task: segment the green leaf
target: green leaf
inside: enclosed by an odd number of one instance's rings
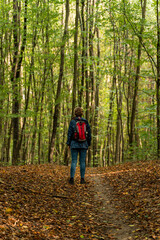
[[[84,238],[84,235],[80,235],[80,238]]]

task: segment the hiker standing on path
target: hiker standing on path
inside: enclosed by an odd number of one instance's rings
[[[69,182],[70,184],[74,184],[74,177],[76,169],[78,155],[79,153],[80,159],[80,164],[81,184],[84,184],[85,182],[84,178],[85,174],[86,156],[87,150],[90,145],[91,141],[91,133],[90,126],[88,122],[85,118],[82,117],[83,113],[83,109],[81,107],[77,107],[74,111],[75,117],[71,120],[68,131],[67,145],[68,145],[71,151],[72,162],[71,165],[70,174],[70,178]]]

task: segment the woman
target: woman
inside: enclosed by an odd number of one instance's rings
[[[70,172],[70,178],[69,182],[70,184],[74,184],[74,178],[76,169],[78,153],[80,157],[80,169],[81,179],[80,183],[83,184],[85,183],[85,178],[84,180],[85,174],[86,156],[87,150],[91,143],[91,133],[90,126],[88,122],[85,118],[82,117],[83,113],[83,109],[81,107],[77,107],[74,111],[75,116],[71,121],[69,126],[68,133],[67,144],[71,150],[71,154],[72,160]],[[82,133],[84,136],[83,132],[84,130],[86,136],[85,139],[81,140],[79,136],[78,138],[78,129],[77,131],[75,130],[79,127],[78,125],[79,123],[83,125],[84,127],[84,129],[83,128]]]

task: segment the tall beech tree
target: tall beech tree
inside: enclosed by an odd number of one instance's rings
[[[94,166],[98,166],[99,163],[98,158],[98,128],[99,106],[99,94],[100,76],[100,40],[99,31],[98,27],[96,27],[97,43],[97,63],[96,68],[97,66],[96,79],[96,84],[95,89],[96,87],[95,94],[95,101],[94,118],[94,122],[92,127],[93,129],[93,159],[93,164]]]
[[[85,28],[85,15],[84,11],[85,7],[85,0],[81,0],[81,11],[80,18],[81,24],[80,22],[81,26],[81,34],[82,48],[81,57],[82,61],[81,74],[82,75],[81,78],[81,85],[78,98],[79,104],[77,105],[82,106],[83,96],[84,90],[85,74],[85,66],[86,68],[85,59],[85,33],[86,35]]]
[[[19,113],[20,107],[19,102],[20,104],[19,86],[21,69],[24,51],[25,51],[26,44],[27,26],[27,6],[28,2],[29,1],[25,0],[24,11],[23,34],[22,38],[22,42],[20,42],[20,35],[19,28],[21,23],[20,22],[21,6],[21,2],[17,1],[18,0],[13,0],[13,29],[14,49],[13,62],[12,66],[11,79],[13,91],[12,109],[13,119],[12,117],[13,135],[13,147],[12,164],[16,165],[17,163],[18,165],[19,153],[19,124]]]
[[[85,79],[86,95],[86,119],[89,120],[89,78],[88,67],[89,63],[88,65],[89,59],[88,60],[89,52],[88,54],[89,44],[89,21],[88,23],[89,15],[89,0],[87,0],[86,3],[86,19],[85,36]]]
[[[157,15],[157,74],[156,89],[157,105],[157,154],[159,159],[160,157],[160,9],[159,2],[158,0],[156,1]]]
[[[111,155],[112,133],[113,129],[112,124],[113,119],[114,105],[115,92],[114,91],[116,87],[116,74],[117,64],[116,60],[117,52],[117,42],[116,31],[116,27],[114,17],[111,11],[111,1],[109,1],[109,9],[110,21],[112,26],[113,36],[113,71],[111,83],[111,87],[109,99],[109,113],[107,121],[107,143],[106,147],[107,155],[107,164],[109,165],[111,161]]]
[[[132,106],[131,118],[130,127],[129,142],[131,147],[133,145],[135,133],[135,123],[138,100],[137,100],[139,84],[139,79],[141,63],[142,44],[143,38],[144,24],[146,12],[146,5],[147,1],[145,0],[141,0],[142,18],[141,22],[140,31],[138,34],[138,38],[139,42],[138,41],[137,57],[136,72],[135,77],[134,92]]]
[[[74,68],[73,79],[73,83],[72,100],[72,116],[74,116],[74,110],[76,105],[76,101],[77,97],[76,98],[77,93],[76,89],[77,81],[78,65],[78,27],[79,11],[79,0],[76,0],[76,11],[75,22],[74,43]]]
[[[62,82],[64,71],[64,60],[65,50],[65,46],[67,39],[68,24],[69,16],[69,0],[66,0],[66,11],[65,22],[64,31],[62,39],[60,55],[61,55],[60,59],[60,66],[58,82],[57,89],[56,97],[55,102],[55,106],[53,118],[53,122],[52,135],[49,143],[48,160],[50,163],[53,159],[54,150],[55,144],[55,139],[57,130],[57,126],[59,118],[60,112],[60,104],[59,100],[61,93]]]

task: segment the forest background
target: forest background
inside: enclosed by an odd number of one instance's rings
[[[160,18],[160,6],[158,0],[65,0],[0,0],[0,129],[0,164],[5,165],[29,164],[53,162],[68,165],[69,161],[69,154],[66,142],[68,126],[76,106],[82,106],[84,110],[84,115],[90,123],[92,131],[92,144],[88,152],[87,161],[87,166],[105,166],[130,160],[141,159],[145,160],[160,158]]]

